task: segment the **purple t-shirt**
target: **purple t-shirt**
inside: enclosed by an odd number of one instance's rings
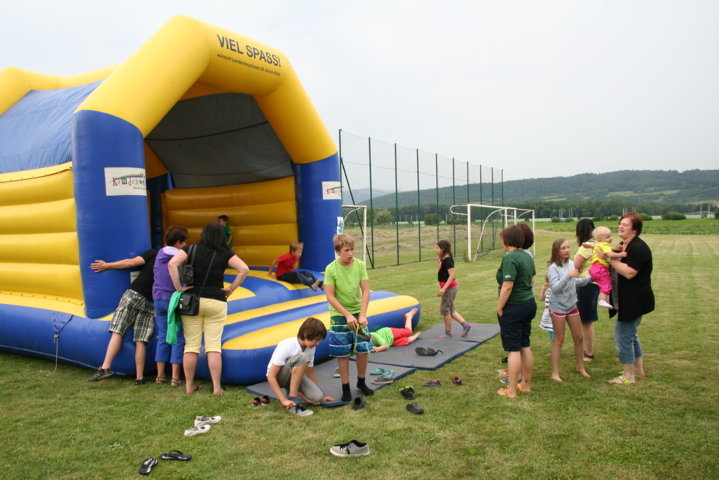
[[[152,295],[154,300],[165,300],[169,301],[175,290],[168,268],[168,264],[170,260],[179,250],[174,247],[168,246],[159,250],[153,267],[154,273],[154,281],[152,289]]]

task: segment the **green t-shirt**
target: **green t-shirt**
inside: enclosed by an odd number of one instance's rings
[[[371,338],[373,346],[377,346],[386,345],[391,347],[394,342],[394,335],[389,327],[385,327],[370,333]]]
[[[230,242],[229,241],[231,236],[232,236],[232,231],[230,226],[229,225],[225,225],[223,228],[226,240],[226,242],[229,242],[227,246],[230,247],[232,246],[232,242]]]
[[[362,296],[360,286],[360,282],[364,280],[368,280],[368,276],[364,262],[354,257],[352,265],[345,267],[340,264],[338,260],[334,261],[327,266],[325,270],[325,274],[324,285],[335,286],[335,296],[341,305],[349,312],[353,314],[358,314],[361,310],[361,306]],[[343,316],[330,303],[329,308],[331,316]]]
[[[503,258],[501,265],[497,271],[496,278],[500,290],[504,281],[514,281],[513,288],[507,303],[512,304],[523,303],[533,298],[532,283],[532,279],[536,272],[533,258],[524,251],[517,249],[506,254]]]

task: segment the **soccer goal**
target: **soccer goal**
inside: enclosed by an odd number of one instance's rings
[[[355,251],[361,248],[362,254],[362,260],[366,263],[368,249],[367,240],[367,205],[342,205],[343,215],[341,222],[338,218],[338,224],[337,233],[346,233],[350,235],[357,241],[361,239],[362,245],[355,245]]]
[[[499,231],[504,228],[521,220],[531,218],[531,226],[533,233],[535,229],[535,210],[512,207],[477,204],[460,204],[450,207],[450,213],[462,217],[466,217],[466,233],[467,251],[466,258],[470,261],[475,261],[481,253],[503,247],[498,238]],[[534,244],[532,250],[533,256],[536,252]]]

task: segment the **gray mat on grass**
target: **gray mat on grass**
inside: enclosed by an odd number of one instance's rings
[[[453,325],[454,337],[447,339],[436,338],[444,333],[444,324],[440,323],[423,332],[419,339],[407,346],[399,347],[393,347],[385,351],[371,354],[370,359],[371,364],[383,364],[395,366],[390,368],[407,367],[428,370],[435,370],[457,357],[475,348],[484,342],[499,334],[499,324],[472,324],[472,328],[467,337],[461,337],[461,328],[457,325]],[[428,347],[442,351],[434,356],[420,356],[415,351],[415,347]]]
[[[322,405],[326,407],[331,407],[344,405],[350,402],[341,402],[342,393],[341,380],[332,376],[337,368],[337,361],[333,358],[321,364],[315,366],[315,371],[320,387],[326,396],[334,397],[335,402],[324,404]],[[367,370],[366,383],[374,392],[387,385],[375,385],[370,382],[377,377],[368,373],[376,368],[382,368],[386,370],[395,370],[394,378],[396,380],[414,372],[415,368],[378,363],[373,361],[369,363]],[[246,387],[247,391],[257,396],[267,395],[272,398],[277,399],[267,381]],[[351,361],[349,370],[350,376],[350,384],[353,398],[361,395],[360,391],[356,388],[357,377],[355,364]],[[373,353],[370,358],[375,357]]]

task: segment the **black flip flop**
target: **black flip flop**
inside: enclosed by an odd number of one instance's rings
[[[184,461],[188,461],[193,457],[178,450],[174,450],[169,452],[161,454],[159,458],[162,460],[171,460]]]
[[[151,457],[144,460],[143,461],[139,470],[140,475],[146,475],[150,474],[153,468],[158,464],[158,460],[153,457]]]
[[[416,414],[423,414],[424,412],[423,408],[421,408],[416,402],[412,402],[408,404],[407,403],[406,409],[410,412]]]

